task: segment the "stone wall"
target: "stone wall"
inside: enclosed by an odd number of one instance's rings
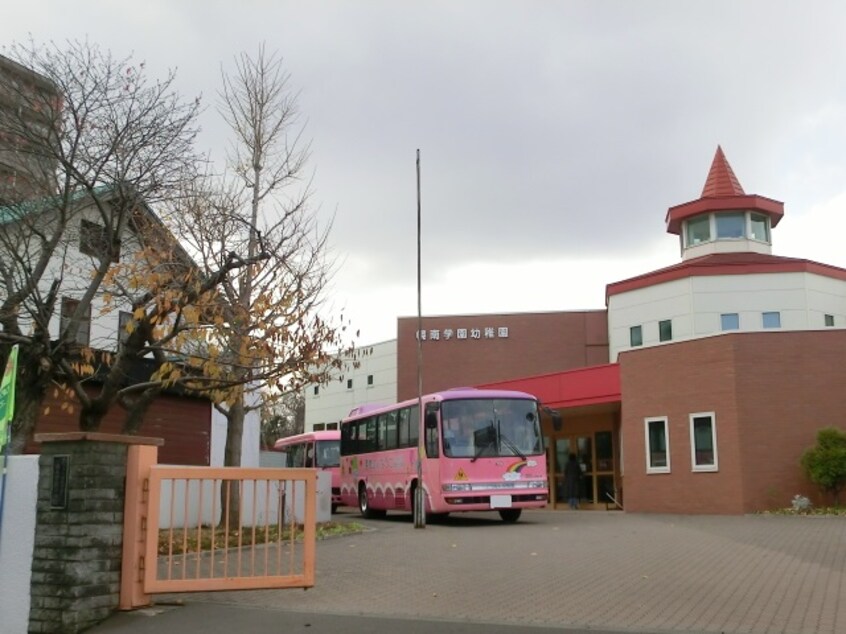
[[[42,450],[39,460],[39,482],[31,588],[29,632],[72,633],[79,632],[103,620],[119,605],[126,465],[129,437],[76,433],[41,436]]]

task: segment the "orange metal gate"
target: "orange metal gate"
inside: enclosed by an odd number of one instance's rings
[[[128,459],[120,609],[131,609],[151,604],[151,594],[160,593],[271,588],[310,587],[314,585],[316,529],[316,473],[310,469],[231,468],[161,466],[156,464],[157,447],[130,446]]]

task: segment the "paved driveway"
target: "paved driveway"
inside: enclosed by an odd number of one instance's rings
[[[415,531],[408,516],[398,515],[366,522],[367,533],[319,541],[317,552],[317,585],[314,589],[185,595],[187,602],[233,603],[244,606],[327,615],[354,615],[616,630],[620,631],[833,634],[846,633],[846,517],[745,516],[741,517],[632,515],[620,512],[573,512],[533,511],[511,526],[485,514],[454,516],[445,522]],[[338,519],[361,520],[351,511]]]

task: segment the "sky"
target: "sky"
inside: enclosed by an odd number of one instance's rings
[[[605,308],[605,285],[679,262],[678,238],[665,232],[666,209],[700,197],[716,148],[720,145],[745,191],[785,202],[785,216],[773,234],[773,253],[846,267],[846,49],[843,43],[846,3],[831,1],[746,0],[664,1],[393,1],[177,0],[29,0],[5,5],[0,26],[0,50],[31,37],[38,43],[87,38],[118,56],[133,55],[155,77],[176,70],[178,90],[187,98],[203,96],[201,149],[222,158],[229,134],[215,107],[222,70],[232,70],[236,54],[255,54],[260,42],[283,58],[311,147],[314,211],[324,225],[331,223],[331,253],[337,269],[327,293],[326,316],[345,315],[362,346],[395,338],[397,317],[417,315],[417,149],[421,155],[422,307],[424,315],[532,312]]]

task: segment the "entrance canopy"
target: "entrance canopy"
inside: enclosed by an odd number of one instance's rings
[[[618,363],[594,366],[556,373],[516,379],[481,385],[477,387],[515,390],[530,393],[537,397],[542,404],[553,409],[565,409],[604,404],[619,403],[621,399],[620,372]]]

